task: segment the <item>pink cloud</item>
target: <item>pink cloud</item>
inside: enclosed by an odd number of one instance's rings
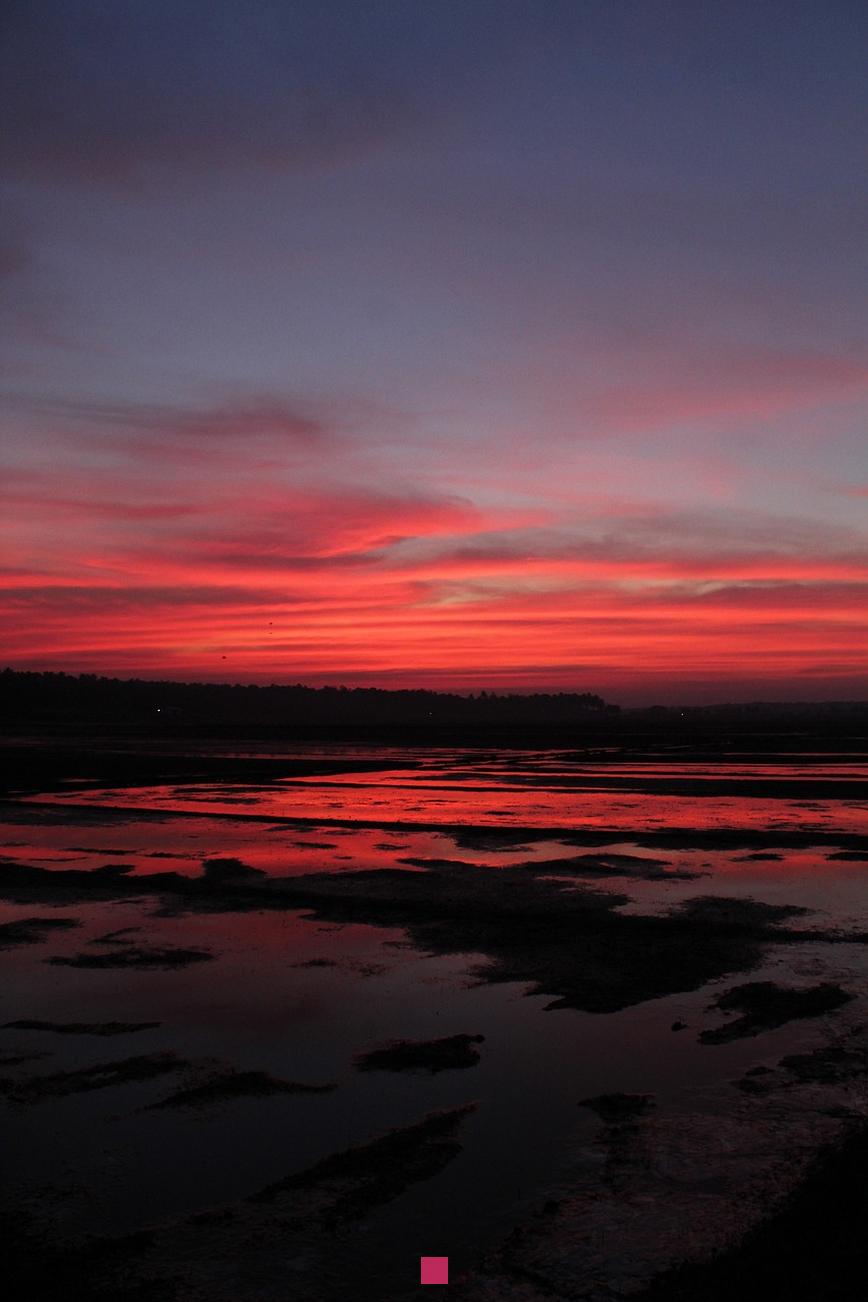
[[[403,682],[496,687],[595,686],[634,683],[640,665],[648,681],[769,680],[817,679],[825,664],[837,682],[862,673],[868,629],[868,536],[851,528],[747,511],[685,510],[580,485],[539,507],[503,492],[494,506],[461,496],[328,479],[318,450],[333,434],[281,424],[269,406],[261,424],[228,412],[213,445],[231,451],[242,425],[265,444],[287,436],[294,449],[312,439],[317,451],[306,474],[267,475],[245,464],[245,475],[180,473],[160,466],[163,417],[142,416],[147,456],[86,467],[74,461],[68,468],[15,468],[2,521],[8,565],[0,577],[0,614],[10,663],[186,676],[274,680]],[[207,442],[210,417],[199,413],[188,427],[192,443]]]
[[[734,349],[725,347],[698,353],[689,340],[658,347],[648,342],[634,360],[633,370],[625,373],[623,349],[596,359],[583,357],[582,345],[574,345],[577,376],[554,369],[547,355],[525,370],[522,381],[536,394],[546,421],[584,437],[618,438],[683,426],[734,425],[767,420],[788,412],[853,399],[868,392],[868,358],[862,353],[837,353],[777,348]],[[582,366],[595,362],[594,373],[582,379]],[[604,382],[596,378],[597,373],[614,377]]]

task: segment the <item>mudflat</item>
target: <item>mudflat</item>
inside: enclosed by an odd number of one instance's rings
[[[859,752],[772,755],[594,754],[582,750],[322,745],[194,749],[129,740],[85,750],[19,742],[0,812],[0,945],[5,975],[0,1005],[0,1102],[8,1129],[2,1199],[16,1210],[9,1259],[13,1296],[32,1299],[338,1298],[402,1299],[416,1293],[419,1255],[449,1255],[452,1292],[468,1299],[704,1299],[742,1267],[762,1277],[782,1225],[817,1220],[833,1169],[852,1185],[868,1100],[868,762]],[[857,1261],[856,1215],[839,1215],[828,1244]]]

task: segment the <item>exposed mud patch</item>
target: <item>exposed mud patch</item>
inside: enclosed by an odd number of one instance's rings
[[[344,878],[324,874],[305,878],[297,888],[319,919],[405,925],[414,946],[436,953],[481,953],[486,959],[477,969],[477,978],[485,982],[518,981],[527,983],[534,992],[553,996],[548,1008],[571,1007],[600,1012],[615,1011],[644,999],[698,987],[719,976],[756,966],[768,944],[807,940],[804,932],[789,932],[779,924],[805,911],[793,906],[766,905],[756,901],[709,897],[691,901],[666,915],[649,917],[614,912],[628,897],[610,892],[541,879],[516,868],[464,868],[460,873],[447,869],[408,874],[399,870],[360,872]],[[816,931],[808,939],[821,939]]]
[[[819,1016],[832,1011],[851,1001],[855,997],[835,984],[827,983],[802,989],[784,988],[771,981],[749,983],[735,987],[720,995],[711,1007],[727,1012],[740,1012],[742,1016],[721,1026],[701,1031],[699,1039],[704,1044],[720,1044],[748,1036],[754,1036],[783,1025],[792,1020]]]
[[[307,1170],[274,1183],[250,1196],[248,1202],[272,1202],[289,1192],[327,1187],[333,1191],[333,1204],[329,1215],[340,1220],[363,1216],[371,1206],[390,1201],[411,1184],[436,1174],[462,1149],[456,1131],[461,1121],[477,1107],[472,1103],[451,1110],[430,1114],[414,1125],[392,1131],[371,1143],[334,1154]]]
[[[127,944],[130,936],[141,932],[141,927],[135,926],[129,926],[105,933],[88,941],[88,945],[104,945]]]
[[[554,839],[554,833],[551,838],[546,837],[546,829],[539,829],[538,833],[530,829],[504,829],[484,827],[472,828],[451,827],[448,831],[456,846],[461,849],[489,851],[508,850],[515,850],[526,847],[526,842],[533,839]]]
[[[0,1077],[0,1093],[16,1104],[34,1104],[46,1099],[122,1085],[128,1083],[145,1081],[186,1068],[188,1064],[174,1053],[162,1052],[97,1064],[72,1070],[15,1079]]]
[[[231,883],[265,877],[264,871],[253,867],[236,858],[228,857],[202,860],[203,876],[205,881],[212,884]]]
[[[130,882],[127,878],[131,866],[111,866],[90,870],[55,869],[50,871],[31,864],[8,862],[0,864],[0,897],[16,903],[38,902],[61,904],[84,900],[108,900],[138,894],[140,878]]]
[[[597,855],[586,854],[578,856],[531,861],[518,865],[524,870],[539,874],[568,874],[583,877],[624,877],[655,881],[664,880],[694,880],[708,874],[682,869],[673,869],[667,860],[621,854]]]
[[[469,1068],[478,1064],[480,1056],[474,1046],[484,1041],[485,1037],[480,1034],[458,1034],[426,1041],[397,1040],[357,1055],[353,1062],[359,1071],[425,1072],[436,1073],[446,1070]]]
[[[148,948],[132,946],[105,954],[80,953],[72,956],[59,956],[44,960],[48,964],[88,969],[177,969],[213,959],[214,955],[209,951],[177,947],[156,947]]]
[[[179,1090],[149,1106],[148,1110],[168,1108],[201,1108],[245,1097],[265,1097],[275,1095],[319,1094],[331,1092],[337,1088],[336,1083],[318,1084],[308,1084],[285,1080],[261,1071],[244,1071],[229,1069],[212,1076],[200,1084]]]
[[[854,1027],[846,1034],[809,1052],[787,1055],[781,1058],[774,1068],[762,1065],[749,1069],[738,1082],[741,1089],[750,1094],[763,1095],[800,1085],[838,1086],[850,1083],[868,1083],[868,1047],[862,1027]]]
[[[868,1051],[863,1044],[833,1044],[810,1053],[789,1055],[782,1058],[779,1065],[796,1081],[805,1082],[834,1083],[868,1075]]]
[[[292,879],[239,872],[233,860],[231,870],[191,877],[172,872],[132,877],[124,873],[63,869],[49,871],[22,865],[0,867],[0,893],[54,900],[122,898],[152,894],[160,897],[159,915],[176,917],[188,912],[305,909],[323,923],[361,922],[388,927],[404,926],[414,947],[440,954],[482,954],[476,975],[485,982],[518,981],[551,997],[550,1008],[569,1007],[598,1012],[613,1012],[645,999],[695,989],[713,979],[757,966],[768,945],[866,939],[864,935],[786,929],[782,923],[807,911],[798,907],[716,896],[696,898],[659,917],[619,913],[629,896],[578,882],[566,884],[517,867],[447,866],[414,873],[399,869],[364,870],[350,874],[316,873]],[[77,968],[179,967],[213,957],[203,950],[148,949],[128,946],[110,954],[81,954],[49,961]]]
[[[441,869],[472,869],[477,870],[482,866],[469,861],[456,859],[418,856],[401,857],[397,862],[404,865],[434,870]]]
[[[10,1029],[78,1035],[93,1035],[103,1037],[110,1037],[158,1028],[162,1024],[158,1021],[142,1022],[124,1022],[120,1021],[98,1022],[59,1022],[30,1019],[21,1019],[4,1023],[1,1029]]]
[[[0,948],[8,948],[17,946],[44,942],[55,932],[71,929],[80,925],[77,920],[65,918],[33,917],[0,924]]]

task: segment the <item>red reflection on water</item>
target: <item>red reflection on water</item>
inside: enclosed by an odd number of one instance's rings
[[[434,783],[429,775],[417,782],[386,771],[375,781],[324,782],[313,779],[264,787],[255,795],[247,788],[237,797],[232,786],[155,786],[132,789],[102,789],[53,797],[65,804],[195,813],[242,815],[292,820],[361,822],[386,827],[390,824],[526,827],[600,828],[623,834],[662,829],[733,829],[859,832],[868,830],[868,800],[837,799],[832,782],[828,795],[801,799],[797,796],[702,795],[585,788],[559,790],[540,785],[492,784],[482,789],[456,781]]]

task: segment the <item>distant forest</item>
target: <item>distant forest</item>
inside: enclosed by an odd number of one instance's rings
[[[331,739],[393,740],[443,744],[485,743],[514,745],[560,743],[646,748],[650,745],[723,747],[737,744],[752,750],[831,750],[843,743],[868,755],[868,701],[798,702],[761,702],[620,709],[592,693],[553,693],[517,694],[484,692],[468,695],[421,690],[273,685],[262,686],[116,679],[89,674],[4,670],[0,671],[0,727],[8,733],[114,734],[128,730],[134,735],[156,737],[245,735]]]
[[[301,685],[239,685],[115,679],[91,674],[72,675],[56,672],[25,672],[6,669],[0,672],[0,718],[11,721],[124,724],[249,724],[279,726],[371,727],[559,725],[619,714],[619,708],[590,693],[499,694],[484,692],[467,696],[423,690],[331,687],[313,688]]]

